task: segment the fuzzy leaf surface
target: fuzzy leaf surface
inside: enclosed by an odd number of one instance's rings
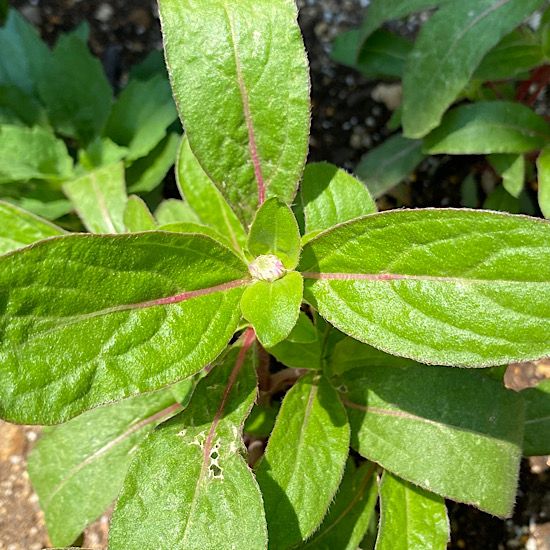
[[[428,363],[456,366],[483,367],[542,357],[550,354],[550,223],[537,219],[475,210],[427,209],[393,211],[369,216],[341,225],[318,236],[304,246],[300,268],[305,280],[304,296],[327,321],[346,334],[389,353]]]
[[[155,229],[157,224],[153,216],[144,201],[136,195],[132,195],[128,199],[123,217],[124,224],[127,231],[132,232],[146,231]]]
[[[350,371],[341,377],[342,383],[347,391],[342,398],[347,409],[352,429],[352,446],[364,456],[404,479],[442,496],[470,504],[499,517],[510,516],[514,504],[523,437],[524,405],[521,396],[503,387],[501,383],[480,372],[421,365],[409,365],[403,367],[371,366]]]
[[[181,410],[172,389],[168,389],[135,397],[112,405],[91,410],[62,425],[46,428],[29,458],[29,474],[44,513],[50,539],[55,546],[70,546],[87,525],[101,515],[116,498],[121,488],[132,457],[136,449],[155,426]],[[192,388],[191,381],[183,381],[181,389],[188,393]]]
[[[376,550],[445,550],[450,539],[449,524],[444,499],[411,484],[385,471],[380,484],[380,524],[378,536],[376,543]]]
[[[546,380],[539,383],[536,387],[524,390],[520,393],[524,398],[526,404],[524,446],[523,452],[525,456],[540,456],[550,454],[550,380]]]
[[[293,0],[244,0],[238,3],[228,0],[161,0],[159,4],[165,42],[165,51],[175,97],[187,131],[191,147],[201,165],[226,198],[241,220],[249,224],[257,207],[267,197],[278,196],[288,204],[293,200],[301,175],[307,152],[309,133],[309,79],[303,43],[296,19],[298,14]],[[208,113],[208,124],[205,124],[204,113]]]
[[[235,331],[239,318],[239,303],[247,276],[246,266],[229,250],[205,236],[157,232],[147,232],[140,234],[114,236],[74,235],[44,241],[26,249],[4,256],[0,260],[0,297],[3,305],[0,326],[3,337],[0,349],[0,416],[12,422],[49,424],[62,422],[90,408],[139,393],[156,390],[190,376],[215,359]]]
[[[267,547],[267,533],[261,495],[253,475],[243,457],[245,450],[242,438],[242,427],[256,396],[255,353],[246,347],[246,339],[243,347],[235,346],[222,364],[214,368],[208,377],[200,382],[186,410],[157,430],[142,446],[131,466],[112,520],[109,547],[115,550],[140,550],[144,548],[169,548],[187,550],[211,550],[226,548],[258,550]]]
[[[502,38],[516,27],[541,4],[544,0],[463,0],[459,3],[449,2],[443,5],[422,28],[409,57],[403,80],[404,101],[403,106],[403,121],[404,133],[407,137],[416,138],[422,137],[439,124],[444,113],[464,88],[485,56]]]
[[[199,224],[200,220],[189,204],[183,201],[175,199],[167,199],[161,203],[155,212],[155,217],[159,225],[163,225],[175,223],[190,223]]]
[[[550,218],[550,146],[546,146],[541,152],[537,160],[538,184],[538,202],[545,218]]]
[[[348,454],[350,432],[345,411],[335,391],[326,379],[307,374],[285,396],[264,456],[257,469],[257,479],[263,494],[269,533],[269,547],[274,550],[292,547],[311,535],[320,524],[340,483]]]

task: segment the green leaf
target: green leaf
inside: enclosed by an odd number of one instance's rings
[[[404,134],[411,138],[419,138],[438,126],[445,112],[463,90],[486,54],[508,33],[516,27],[545,0],[463,0],[459,2],[449,2],[443,5],[428,22],[424,24],[416,41],[404,74],[403,83],[404,102],[403,107],[403,120]]]
[[[105,166],[63,185],[63,190],[72,203],[74,208],[87,229],[93,233],[120,233],[125,232],[124,216],[127,200],[124,175],[124,168],[122,162]]]
[[[131,80],[126,88],[122,91],[114,104],[104,131],[105,135],[121,146],[129,149],[128,160],[132,161],[145,156],[166,136],[166,130],[177,118],[177,111],[172,97],[169,83],[163,75],[157,75],[147,80]]]
[[[21,183],[15,186],[2,186],[2,199],[15,205],[22,209],[49,220],[55,220],[71,212],[72,206],[60,189],[59,183],[55,182],[53,183],[42,180],[32,180],[25,183]]]
[[[429,209],[391,211],[368,216],[339,226],[322,234],[304,246],[300,268],[305,280],[304,297],[335,327],[356,339],[390,353],[429,363],[456,366],[483,367],[543,357],[550,354],[550,224],[537,219],[473,210]]]
[[[523,190],[525,179],[525,169],[526,171],[525,159],[523,155],[503,154],[496,154],[488,157],[488,160],[502,178],[504,189],[517,199]]]
[[[0,0],[0,27],[4,25],[6,21],[9,10],[9,8],[7,0]]]
[[[191,148],[203,168],[224,195],[241,220],[249,224],[257,207],[265,198],[276,196],[289,203],[293,200],[306,159],[309,135],[309,78],[305,53],[297,19],[296,6],[292,0],[243,0],[237,4],[228,0],[204,0],[199,3],[189,0],[160,0],[159,7],[163,30],[165,51],[175,97],[187,131]],[[204,123],[207,112],[208,124]]]
[[[0,255],[33,243],[42,239],[50,237],[65,234],[64,230],[54,225],[53,224],[7,202],[0,201]]]
[[[550,218],[550,146],[546,146],[541,152],[537,160],[538,184],[538,200],[542,213],[546,218]]]
[[[175,199],[169,199],[160,203],[160,204],[155,213],[155,217],[159,225],[164,225],[181,222],[198,224],[199,220],[197,215],[192,209],[189,204],[183,201]]]
[[[127,169],[126,174],[128,188],[130,192],[149,192],[157,188],[163,181],[175,162],[179,145],[180,137],[178,133],[170,133],[146,156],[137,160]]]
[[[0,85],[0,124],[11,124],[25,126],[34,126],[36,125],[47,126],[47,118],[44,110],[38,101],[15,86],[4,86]]]
[[[250,414],[244,426],[244,433],[248,435],[252,435],[256,437],[267,438],[273,429],[279,408],[275,405],[262,405],[256,404],[252,409]]]
[[[376,543],[376,550],[445,550],[450,539],[449,522],[444,500],[437,496],[411,484],[385,471],[380,486],[380,525],[378,537]]]
[[[78,153],[79,163],[85,170],[90,171],[102,166],[115,163],[122,160],[126,157],[128,150],[124,147],[120,147],[108,138],[97,138],[88,145],[87,149],[79,149]]]
[[[136,195],[132,195],[128,199],[123,217],[124,224],[127,231],[132,232],[146,231],[155,229],[157,224],[153,216],[144,201]]]
[[[12,422],[49,424],[62,422],[90,408],[140,393],[155,390],[191,376],[216,358],[234,333],[239,320],[239,302],[248,277],[246,265],[229,250],[204,236],[157,232],[114,236],[76,235],[48,240],[0,258],[0,298],[3,305],[0,326],[3,337],[0,347],[0,416]]]
[[[451,110],[444,116],[440,126],[425,137],[423,151],[427,154],[458,154],[525,153],[541,148],[550,140],[550,125],[541,117],[535,114],[530,108],[518,103],[502,101],[478,102],[472,104],[462,105]]]
[[[243,457],[245,450],[242,439],[242,427],[256,397],[255,354],[247,350],[251,343],[247,335],[242,348],[234,347],[222,364],[215,368],[207,378],[201,381],[185,411],[155,431],[140,449],[131,466],[113,516],[110,532],[110,549],[125,550],[129,548],[164,548],[199,549],[232,548],[256,550],[267,546],[267,535],[261,495],[253,476]]]
[[[153,50],[147,54],[147,56],[139,63],[132,66],[130,70],[129,77],[130,80],[148,80],[161,73],[167,77],[166,67],[162,50]]]
[[[521,203],[519,199],[512,196],[504,187],[499,185],[489,194],[483,204],[483,209],[506,212],[513,214],[519,214],[521,211]]]
[[[102,132],[111,108],[112,91],[99,60],[92,56],[86,44],[75,33],[61,36],[45,68],[44,74],[39,83],[40,96],[46,107],[50,120],[58,132],[65,136],[75,138],[85,145],[89,143]]]
[[[525,456],[540,456],[550,454],[550,380],[546,380],[539,383],[536,387],[527,389],[520,392],[524,399],[526,404],[525,425],[523,452]]]
[[[233,211],[226,202],[223,196],[202,168],[191,150],[188,140],[185,136],[181,142],[177,164],[176,174],[178,186],[181,194],[197,215],[201,223],[215,229],[229,240],[235,250],[240,251],[246,243],[246,235],[242,225]]]
[[[353,459],[349,458],[347,463],[343,478],[334,500],[320,528],[315,534],[302,548],[320,550],[357,550],[369,526],[370,521],[375,515],[375,507],[378,495],[376,480],[374,473],[375,465],[371,463],[363,463],[358,469],[354,464]]]
[[[343,170],[339,170],[336,166],[326,163],[314,163],[306,166],[303,180],[300,190],[300,200],[303,206],[305,218],[305,233],[319,232],[338,224],[368,214],[376,212],[376,206],[364,184]]]
[[[419,365],[409,365],[404,367],[372,366],[347,372],[342,378],[343,385],[347,390],[343,397],[352,427],[352,446],[365,457],[406,480],[444,497],[470,504],[499,517],[511,515],[515,499],[523,436],[524,408],[522,397],[481,372]]]
[[[258,338],[264,347],[272,347],[288,337],[297,322],[303,295],[303,280],[301,274],[294,272],[289,272],[281,279],[274,281],[257,281],[247,288],[242,297],[240,306],[243,317],[251,323],[255,330]]]
[[[182,233],[195,233],[209,236],[210,237],[220,243],[224,244],[227,248],[231,248],[231,243],[217,232],[213,229],[207,226],[189,222],[175,222],[159,226],[159,230]]]
[[[0,129],[0,183],[9,183],[19,181],[26,181],[31,179],[60,180],[70,177],[73,167],[73,163],[65,145],[61,140],[56,139],[52,132],[38,127],[30,128],[8,125],[2,125]]]
[[[422,142],[418,140],[411,140],[404,137],[400,134],[396,134],[363,156],[356,170],[358,177],[364,181],[373,197],[378,198],[411,174],[421,161],[425,158],[422,152]]]
[[[65,424],[45,429],[41,438],[29,457],[29,474],[44,513],[50,539],[55,546],[70,546],[87,525],[102,514],[118,496],[131,460],[137,448],[157,424],[182,409],[170,388],[161,391],[132,398],[113,405],[89,411]],[[190,392],[193,383],[185,382],[185,389]]]
[[[263,495],[269,534],[270,547],[274,550],[292,547],[310,536],[319,526],[339,486],[348,454],[349,430],[345,411],[335,391],[325,378],[309,375],[301,379],[286,395],[264,455],[257,469],[257,478]]]
[[[301,249],[299,228],[291,209],[283,202],[275,197],[266,201],[257,212],[249,232],[247,244],[248,250],[253,257],[265,255],[275,255],[282,263],[286,269],[291,270],[295,268],[298,263]]]

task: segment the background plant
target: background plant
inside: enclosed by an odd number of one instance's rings
[[[178,212],[193,212],[195,222],[183,220],[154,232],[159,223],[139,199],[129,198],[112,177],[102,181],[103,203],[94,200],[87,179],[69,185],[69,196],[90,232],[112,233],[113,220],[122,218],[121,232],[138,231],[127,235],[70,235],[53,238],[1,257],[2,286],[1,415],[11,421],[55,424],[36,449],[30,467],[55,544],[66,544],[121,491],[111,528],[111,547],[266,547],[287,548],[299,546],[356,548],[371,525],[375,532],[374,504],[380,494],[379,546],[444,547],[449,534],[443,497],[466,501],[502,517],[511,513],[520,455],[544,449],[548,399],[544,386],[519,395],[504,389],[496,371],[482,367],[548,354],[549,228],[544,221],[485,212],[448,210],[400,211],[378,214],[366,188],[351,176],[326,163],[303,166],[307,151],[309,113],[307,67],[292,2],[212,2],[204,3],[161,2],[166,52],[188,138],[182,142],[177,170],[185,202]],[[6,204],[4,224],[32,241],[62,230]],[[270,438],[254,476],[245,463],[241,430],[255,400],[245,433]],[[270,365],[258,341],[284,366]],[[454,364],[482,370],[455,369]]]

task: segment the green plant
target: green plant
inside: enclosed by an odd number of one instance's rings
[[[372,0],[361,28],[342,34],[335,42],[332,55],[336,60],[356,69],[366,76],[402,81],[403,102],[388,124],[391,131],[404,127],[363,157],[356,172],[377,198],[407,177],[427,155],[485,155],[487,165],[502,179],[502,183],[484,203],[485,208],[535,213],[534,206],[523,192],[526,181],[535,181],[536,161],[538,156],[538,201],[544,216],[550,217],[550,178],[548,166],[550,151],[550,127],[544,117],[535,113],[532,107],[550,81],[550,8],[540,18],[536,32],[522,22],[536,11],[540,12],[550,4],[545,0],[467,0],[459,2],[444,0]],[[423,25],[414,42],[381,27],[388,21],[432,9],[433,13]],[[472,180],[466,179],[463,191],[463,205],[476,206],[479,199],[470,191]]]
[[[160,226],[139,198],[128,198],[108,172],[100,182],[103,201],[94,200],[86,183],[74,184],[69,195],[85,226],[95,232],[132,231],[128,234],[80,234],[56,236],[17,248],[62,230],[10,205],[2,205],[3,243],[14,234],[13,251],[0,258],[1,331],[0,364],[0,416],[12,422],[51,424],[30,459],[29,467],[54,545],[66,545],[118,495],[110,530],[110,548],[355,548],[378,532],[377,548],[444,548],[450,532],[443,498],[463,501],[503,518],[512,512],[521,455],[548,449],[548,385],[517,394],[504,388],[497,365],[550,354],[550,225],[543,220],[483,211],[434,209],[378,213],[366,188],[353,177],[326,163],[305,166],[309,129],[309,82],[305,55],[292,0],[160,0],[167,63],[186,131],[176,167],[183,201],[170,224]],[[253,451],[269,436],[267,446],[260,461]],[[380,527],[374,514],[380,493]],[[242,431],[249,442],[248,466]],[[184,211],[195,219],[176,219]]]
[[[0,49],[3,53],[0,62],[0,198],[52,220],[63,217],[63,223],[70,227],[75,221],[66,217],[73,208],[64,191],[76,180],[101,178],[105,167],[118,163],[117,173],[125,173],[130,191],[146,195],[157,189],[175,160],[179,139],[176,110],[160,52],[154,52],[142,63],[132,69],[126,86],[115,99],[100,62],[92,56],[87,46],[88,28],[84,24],[75,31],[61,36],[51,51],[41,40],[34,29],[13,9],[0,33]]]

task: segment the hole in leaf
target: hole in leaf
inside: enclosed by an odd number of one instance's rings
[[[216,464],[212,464],[211,466],[210,464],[210,470],[214,478],[218,478],[221,477],[222,472],[221,468],[217,465]]]

